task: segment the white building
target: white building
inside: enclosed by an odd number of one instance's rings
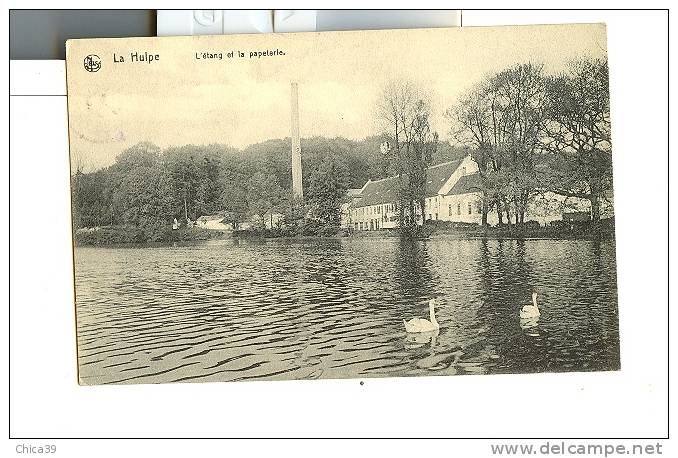
[[[341,217],[341,228],[353,228],[352,220],[353,214],[352,209],[357,203],[360,198],[360,194],[363,189],[348,189],[346,195],[343,200],[340,207]]]
[[[229,230],[231,229],[230,225],[225,222],[223,215],[204,215],[206,216],[201,216],[195,221],[196,226],[204,229],[215,230]]]
[[[478,167],[469,154],[459,159],[435,165],[428,168],[424,215],[418,214],[417,219],[420,224],[425,220],[481,224],[482,218],[482,197],[481,180]],[[342,206],[342,227],[357,230],[366,230],[395,229],[398,224],[397,190],[399,185],[396,176],[374,181],[369,180],[358,193],[354,193]],[[530,203],[524,221],[537,221],[541,226],[563,218],[563,213],[571,211],[590,211],[590,203],[584,199],[568,198],[549,192],[545,192],[534,197]],[[488,224],[495,226],[498,222],[497,210],[492,210],[487,214]]]
[[[375,181],[369,180],[360,191],[359,195],[354,197],[349,212],[350,216],[346,219],[354,230],[369,230],[392,229],[397,227],[399,212],[397,202],[398,176]],[[459,221],[467,218],[463,216],[459,218],[456,212],[452,212],[452,204],[456,210],[457,202],[461,202],[460,192],[468,194],[471,190],[456,187],[453,194],[447,195],[455,186],[462,176],[473,174],[478,168],[468,155],[457,160],[435,165],[427,168],[427,178],[424,217],[432,220]],[[477,193],[472,193],[462,199],[477,201]],[[419,222],[423,221],[421,213],[416,215]]]

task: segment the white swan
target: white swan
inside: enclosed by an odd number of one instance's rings
[[[521,320],[526,320],[536,318],[540,316],[540,312],[537,303],[537,292],[532,292],[532,304],[525,305],[521,308],[520,312],[520,316]]]
[[[435,331],[440,328],[435,316],[435,299],[428,300],[429,307],[430,321],[422,318],[414,318],[408,321],[403,320],[405,326],[406,332],[411,333],[421,333]]]

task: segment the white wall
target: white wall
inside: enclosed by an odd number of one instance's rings
[[[479,193],[466,193],[468,194],[445,196],[444,201],[444,219],[448,221],[480,224],[482,220],[482,214],[477,212],[477,208],[481,201],[482,195]],[[471,212],[469,215],[468,207],[470,203],[471,207]],[[450,216],[450,205],[452,210]]]
[[[356,229],[355,225],[358,224],[358,230],[360,230],[360,223],[364,224],[362,230],[370,230],[370,222],[372,222],[373,226],[372,230],[376,230],[375,224],[378,224],[378,229],[392,229],[397,227],[397,220],[398,212],[394,210],[389,210],[389,205],[395,205],[395,202],[383,204],[366,206],[354,208],[351,211],[350,220],[354,230]]]

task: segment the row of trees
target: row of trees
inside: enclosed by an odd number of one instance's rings
[[[583,59],[570,64],[566,72],[554,75],[546,74],[542,65],[531,63],[516,65],[488,77],[474,87],[452,108],[445,112],[454,136],[461,144],[469,146],[482,178],[483,206],[483,224],[487,224],[487,213],[492,209],[496,210],[499,221],[523,223],[530,199],[547,190],[563,196],[590,200],[592,223],[599,222],[601,203],[612,195],[612,168],[610,134],[609,78],[607,61],[600,59]]]
[[[546,74],[543,65],[530,63],[516,65],[487,77],[468,91],[456,104],[444,112],[453,136],[462,148],[468,150],[478,166],[482,184],[482,224],[487,226],[487,214],[495,209],[500,224],[523,223],[531,200],[538,194],[551,191],[562,196],[589,199],[593,224],[599,222],[601,205],[612,193],[612,174],[608,71],[607,60],[583,59],[570,64],[567,71],[554,75]],[[400,228],[416,228],[416,215],[423,213],[426,188],[426,168],[433,163],[441,144],[436,133],[431,130],[431,103],[426,91],[410,82],[396,81],[384,87],[378,108],[378,116],[384,123],[384,132],[389,139],[384,158],[399,178]]]
[[[241,222],[257,217],[262,227],[273,212],[284,212],[291,204],[289,191],[281,186],[283,170],[277,171],[278,161],[262,161],[226,147],[215,145],[200,147],[191,145],[163,150],[150,143],[139,143],[121,153],[112,166],[90,173],[77,171],[72,178],[74,221],[76,227],[117,226],[130,226],[141,229],[147,241],[162,240],[166,238],[175,218],[181,222],[194,221],[200,216],[222,213],[236,228]],[[325,174],[326,161],[318,160],[306,164],[310,170],[309,196],[311,201],[317,200],[312,184]],[[328,162],[338,170],[345,170],[345,165],[334,159]],[[343,174],[341,184],[344,192],[349,183],[347,174]]]

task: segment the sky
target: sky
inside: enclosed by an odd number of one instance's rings
[[[232,36],[73,40],[67,43],[67,74],[71,163],[89,171],[112,164],[119,152],[141,141],[149,141],[161,147],[218,143],[240,148],[269,139],[289,137],[290,128],[290,82],[299,82],[300,136],[344,137],[357,140],[380,133],[383,127],[376,114],[382,88],[391,80],[410,80],[428,92],[433,103],[432,128],[448,140],[450,127],[442,115],[467,91],[486,76],[518,63],[531,62],[543,63],[547,73],[562,72],[570,61],[583,57],[602,57],[606,55],[605,26],[600,24],[555,26],[479,27],[411,30],[242,35]],[[99,56],[103,65],[98,72],[86,72],[83,63],[84,57],[91,54]],[[154,62],[132,62],[129,55],[134,52],[160,55]],[[250,52],[281,50],[285,55],[249,58]],[[204,52],[223,55],[222,59],[195,59]],[[237,57],[237,51],[244,53],[245,57]],[[231,50],[235,57],[226,57]]]

